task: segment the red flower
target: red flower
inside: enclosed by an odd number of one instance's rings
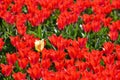
[[[1,16],[3,17],[3,18],[7,23],[14,24],[15,22],[15,16],[11,13],[7,11],[3,13],[5,14]]]
[[[19,57],[22,58],[27,58],[29,53],[31,52],[30,48],[22,48],[24,49],[19,49],[18,52],[17,52]]]
[[[48,49],[43,49],[42,54],[42,59],[46,59],[50,58],[50,54],[52,50],[53,51],[52,49],[46,50]]]
[[[82,18],[83,18],[84,23],[88,23],[92,21],[93,19],[93,15],[83,14]]]
[[[10,54],[11,53],[7,53],[6,56],[6,57],[8,64],[14,65],[17,60],[17,57],[16,53]]]
[[[22,7],[24,3],[24,0],[19,1],[15,2],[15,4],[11,6],[11,12],[15,14],[18,14],[22,12]]]
[[[76,71],[76,67],[74,66],[70,66],[72,67],[68,67],[66,71],[67,75],[69,76],[67,77],[66,75],[65,78],[68,78],[68,80],[79,80],[80,76],[80,72],[78,71]]]
[[[18,14],[16,16],[16,26],[20,26],[24,25],[27,19],[26,15],[22,13]]]
[[[30,48],[34,48],[35,45],[34,44],[35,40],[39,40],[39,39],[34,37],[34,35],[30,34],[26,34],[21,38],[27,45],[27,49],[29,47]]]
[[[85,24],[83,26],[83,30],[86,32],[90,32],[92,27],[90,23]]]
[[[60,14],[57,20],[58,29],[63,30],[67,24],[67,21],[66,16],[70,15],[66,12],[65,12],[61,14]]]
[[[109,26],[110,31],[115,31],[120,30],[119,24],[120,26],[120,20],[119,20],[115,22],[112,22],[112,25]]]
[[[36,68],[34,67],[39,68],[41,67],[41,62],[37,62],[36,64],[31,64],[31,66],[30,64],[31,68]]]
[[[116,31],[110,31],[108,35],[109,35],[110,39],[114,41],[118,39],[118,37],[119,33]]]
[[[0,51],[1,51],[4,44],[2,37],[1,39],[0,37]]]
[[[67,23],[68,25],[73,23],[77,22],[78,18],[77,14],[73,13],[75,14],[71,13],[70,12],[69,20],[68,18]]]
[[[79,48],[73,47],[71,47],[71,46],[67,48],[68,53],[71,59],[72,58],[74,59],[77,58],[79,54],[79,57],[81,55],[80,50]]]
[[[39,67],[31,67],[33,68],[29,68],[27,71],[30,75],[30,77],[34,80],[42,78],[41,77],[41,68]]]
[[[120,9],[120,5],[119,7],[120,4],[120,1],[118,0],[113,0],[112,3],[113,8]]]
[[[61,30],[64,29],[65,26],[71,24],[71,23],[75,23],[76,22],[78,18],[77,14],[70,12],[64,11],[66,12],[62,12],[58,18],[57,20],[58,28],[59,29]]]
[[[118,71],[115,76],[115,80],[120,80],[120,71]]]
[[[78,41],[80,48],[86,48],[87,40],[87,38],[78,38]]]
[[[103,7],[103,11],[105,14],[109,14],[112,10],[113,8],[110,3],[108,4],[107,4]]]
[[[51,50],[50,53],[50,58],[54,61],[59,61],[64,59],[66,53],[65,52],[60,50],[58,51]]]
[[[78,47],[80,46],[78,41],[76,40],[72,40],[71,43],[72,47],[80,48]],[[69,46],[68,45],[68,47],[69,47]]]
[[[103,45],[103,50],[105,54],[111,54],[113,52],[114,48],[114,44],[110,42],[105,42]]]
[[[62,61],[57,62],[59,61],[54,61],[55,65],[55,69],[58,71],[60,71],[64,69],[64,60],[60,60]]]
[[[82,71],[87,70],[85,69],[89,66],[88,65],[86,62],[82,62],[78,60],[78,61],[75,62],[76,67],[82,72]]]
[[[41,61],[41,65],[43,69],[48,69],[51,65],[50,59],[46,59]]]
[[[17,30],[20,35],[22,35],[26,34],[27,27],[24,25],[20,26],[17,26]]]
[[[103,18],[103,20],[102,20],[105,27],[108,27],[109,26],[112,19],[113,18],[108,17],[110,18]]]
[[[10,40],[12,45],[15,47],[17,47],[15,46],[19,43],[20,39],[19,36],[10,36]]]
[[[120,60],[118,60],[120,59],[116,60],[115,64],[116,66],[116,70],[118,70],[119,72],[120,68]]]
[[[100,22],[94,21],[91,23],[92,29],[93,32],[98,32],[101,28]]]
[[[101,23],[103,18],[105,18],[105,14],[100,13],[100,14],[93,15],[93,19],[94,18],[92,22],[93,22],[94,25],[94,21],[96,26],[96,24],[100,24]],[[99,10],[98,7],[97,10]],[[100,11],[101,11],[101,10],[100,9]]]
[[[102,56],[102,57],[106,65],[107,64],[114,64],[115,59],[114,61],[115,57],[115,55],[113,53],[112,55],[110,54],[108,55],[106,56],[108,57]]]
[[[11,76],[15,79],[13,80],[28,80],[25,78],[26,76],[27,75],[20,72],[18,72],[16,73],[15,73]]]
[[[15,46],[17,50],[24,49],[27,47],[27,42],[23,41],[19,41],[16,45],[17,46]]]
[[[64,64],[66,68],[69,67],[74,66],[74,59],[70,59],[70,60],[65,59],[65,63]]]
[[[30,64],[37,64],[35,63],[39,62],[40,56],[40,54],[33,51],[32,51],[28,54],[28,58],[30,62]]]
[[[119,28],[120,22],[120,20],[117,20],[116,23],[117,28],[120,32],[120,26]]]
[[[67,10],[73,3],[73,0],[69,0],[65,1],[61,0],[60,2],[59,0],[59,5],[58,6],[61,12],[63,12]]]
[[[3,75],[6,76],[10,76],[12,72],[13,68],[13,66],[12,65],[8,65],[0,64],[0,67],[3,69],[1,70]]]
[[[26,58],[21,58],[23,59],[18,59],[18,63],[21,69],[22,67],[22,69],[26,68],[26,67],[28,63],[28,59]]]
[[[99,65],[100,63],[100,59],[101,61],[102,55],[103,53],[100,51],[96,50],[92,50],[88,60],[91,64],[91,65],[95,67]]]
[[[116,45],[115,50],[116,48],[116,54],[119,61],[120,59],[120,45]]]
[[[68,46],[70,45],[71,41],[71,40],[64,39],[62,36],[57,37],[54,33],[50,38],[49,36],[49,39],[52,45],[55,45],[53,46],[57,47],[58,50],[63,50]]]
[[[20,14],[16,16],[16,24],[17,30],[20,35],[22,35],[26,34],[27,27],[25,25],[26,20],[26,16],[24,14]]]

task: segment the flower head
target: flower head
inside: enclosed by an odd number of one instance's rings
[[[35,43],[35,49],[39,52],[41,52],[44,48],[45,42],[44,44],[44,39],[40,40],[36,40]]]

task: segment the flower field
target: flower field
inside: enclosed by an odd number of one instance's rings
[[[120,80],[120,0],[0,0],[0,80]]]

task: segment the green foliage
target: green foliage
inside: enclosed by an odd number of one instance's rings
[[[104,60],[101,60],[100,63],[100,65],[105,66],[105,64]]]
[[[91,49],[92,51],[92,49],[101,50],[102,48],[102,44],[105,42],[110,41],[109,37],[108,36],[108,28],[103,27],[100,31],[95,33],[95,32],[88,33],[87,37],[88,39],[87,47]]]
[[[88,8],[84,10],[81,14],[81,15],[86,14],[90,14],[88,15],[93,14],[93,12],[92,8]]]
[[[17,33],[15,25],[12,25],[5,22],[4,20],[0,19],[0,37],[4,38],[5,39],[6,39],[10,36],[17,35]]]
[[[1,18],[0,25],[0,37],[4,39],[5,44],[1,52],[0,53],[5,54],[5,53],[10,52],[10,53],[15,51],[15,48],[11,45],[9,37],[12,36],[13,36],[17,35],[17,31],[16,30],[15,25],[11,25],[7,23],[3,20]],[[1,55],[2,54],[0,54],[0,55]]]
[[[112,17],[113,21],[115,21],[120,20],[120,10],[114,10],[110,13],[110,17]]]
[[[27,6],[25,4],[22,8],[22,12],[26,14],[27,12],[28,14]]]

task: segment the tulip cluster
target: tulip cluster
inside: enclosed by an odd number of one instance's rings
[[[110,16],[108,16],[113,10],[120,9],[120,1],[118,0],[65,0],[67,1],[61,0],[21,0],[23,1],[15,0],[4,0],[0,1],[0,18],[4,19],[7,22],[11,24],[16,24],[17,29],[19,34],[25,35],[27,27],[25,24],[28,20],[32,25],[33,26],[37,26],[42,23],[47,19],[48,19],[53,12],[55,12],[55,10],[59,10],[60,12],[60,13],[57,20],[56,20],[58,27],[58,29],[62,30],[63,29],[68,25],[73,23],[77,22],[79,17],[81,17],[82,18],[84,22],[83,27],[85,32],[91,32],[89,31],[98,32],[101,28],[102,26],[100,25],[107,26],[111,26],[112,28],[115,26],[120,24],[120,21],[111,23],[112,19]],[[114,37],[114,35],[118,35],[118,32],[114,30],[111,30],[109,34],[109,35],[112,40],[116,40],[117,36]],[[86,9],[91,9],[91,11],[92,11],[90,15],[86,14],[80,15],[81,14],[84,12],[85,12]]]
[[[120,45],[116,45],[110,42],[105,42],[103,45],[103,49],[101,50],[95,50],[89,51],[89,48],[86,47],[87,42],[87,38],[78,38],[77,40],[65,39],[61,36],[59,36],[53,35],[49,37],[49,40],[52,46],[54,46],[54,48],[46,49],[48,48],[42,48],[42,50],[40,52],[36,50],[36,52],[34,49],[36,45],[34,42],[37,40],[39,41],[38,39],[33,36],[29,35],[24,35],[23,37],[15,36],[10,38],[12,45],[14,45],[16,48],[17,49],[15,53],[6,53],[6,58],[7,64],[0,64],[2,73],[4,76],[8,76],[12,75],[12,77],[16,80],[24,80],[28,79],[25,77],[28,75],[34,80],[40,79],[47,80],[92,80],[119,80],[120,78],[120,67],[119,69],[120,63]],[[14,71],[17,66],[14,65],[17,63],[18,63],[18,65],[21,71],[20,71],[16,72],[14,72]],[[25,73],[21,72],[22,71],[25,71],[23,72]],[[39,44],[42,45],[44,44]]]
[[[120,12],[119,14],[120,6],[120,0],[0,0],[0,26],[4,27],[5,23],[2,25],[4,21],[9,24],[15,25],[16,32],[14,36],[11,36],[13,32],[9,33],[5,33],[8,35],[4,40],[4,36],[1,37],[2,33],[0,33],[0,79],[2,75],[2,77],[7,78],[7,80],[11,79],[18,80],[120,80],[120,44],[116,44],[119,37],[120,27]],[[96,49],[92,48],[92,49],[88,46],[89,34],[99,32],[103,27],[108,29],[107,36],[110,40],[104,40],[101,49]],[[46,21],[53,15],[57,18],[55,22],[55,29],[56,34],[49,34],[51,35],[46,37],[43,33],[42,28],[47,26],[39,26],[46,22],[51,23],[52,22]],[[64,35],[62,33],[66,27],[73,23],[77,24],[69,28],[78,28],[74,32],[71,31],[69,35],[75,33],[75,38],[64,38]],[[28,26],[28,22],[32,28],[38,27],[38,30],[35,31],[33,29],[33,33],[37,34],[36,32],[38,31],[39,39],[38,36],[27,33]],[[10,41],[10,45],[15,48],[13,52],[6,52],[7,42],[7,37]],[[85,36],[80,36],[76,33],[82,33]],[[65,33],[69,33],[69,29],[67,29]],[[79,22],[79,18],[81,20],[80,24],[76,23]],[[40,35],[45,36],[44,40]],[[4,62],[1,62],[4,56]],[[59,11],[59,15],[57,12],[55,11]],[[80,31],[79,31],[79,25],[80,25]],[[57,35],[57,30],[59,31]],[[114,11],[118,11],[117,13]]]

